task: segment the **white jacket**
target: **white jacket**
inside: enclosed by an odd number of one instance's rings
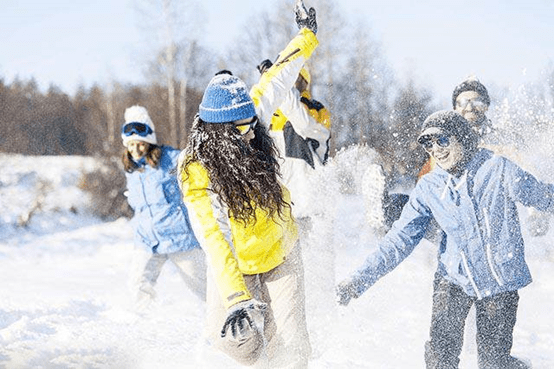
[[[293,205],[293,213],[296,218],[312,216],[311,198],[310,194],[314,187],[312,183],[314,171],[326,162],[329,149],[330,130],[320,121],[328,118],[327,110],[319,103],[305,96],[309,96],[305,91],[303,98],[297,89],[293,88],[289,92],[280,107],[273,115],[270,133],[275,142],[281,158],[280,163],[283,182],[290,191]]]

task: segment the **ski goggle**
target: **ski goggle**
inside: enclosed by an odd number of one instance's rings
[[[134,134],[138,135],[142,137],[145,137],[153,133],[153,131],[150,126],[140,122],[132,122],[126,124],[122,126],[122,134],[123,134],[128,137]]]
[[[449,146],[450,145],[450,141],[449,136],[448,136],[444,134],[440,134],[436,135],[426,135],[422,136],[418,139],[418,143],[423,146],[424,149],[428,151],[428,150],[432,149],[433,145],[436,144],[441,148],[445,148]]]
[[[464,98],[462,98],[456,101],[457,108],[458,107],[464,109],[469,105],[471,104],[473,108],[482,108],[486,106],[486,104],[483,100],[479,98],[470,99]]]
[[[246,135],[250,130],[255,128],[258,122],[258,117],[256,116],[254,116],[252,120],[252,121],[244,123],[234,125],[239,131],[241,135]]]

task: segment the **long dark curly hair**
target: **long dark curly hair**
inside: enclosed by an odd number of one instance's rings
[[[162,150],[160,146],[152,144],[148,144],[147,152],[145,158],[147,164],[154,168],[158,168],[161,158],[162,154]],[[131,173],[137,170],[140,170],[140,167],[136,164],[127,148],[125,149],[122,155],[122,161],[125,172]]]
[[[207,123],[196,117],[189,137],[189,141],[184,153],[185,157],[178,170],[188,176],[187,167],[191,162],[199,162],[208,171],[211,184],[210,190],[216,193],[220,199],[229,209],[229,215],[245,224],[256,219],[255,214],[256,207],[262,208],[272,217],[277,214],[282,217],[284,209],[291,206],[284,200],[282,189],[279,183],[279,165],[277,161],[277,151],[275,145],[266,128],[260,123],[254,128],[255,136],[248,144],[241,136],[237,128],[231,123]]]

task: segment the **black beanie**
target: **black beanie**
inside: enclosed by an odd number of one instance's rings
[[[466,91],[474,91],[478,93],[489,107],[490,103],[490,98],[487,90],[485,86],[476,79],[469,79],[456,86],[452,95],[452,100],[453,108],[456,109],[456,100],[459,94]]]
[[[230,71],[226,69],[223,69],[215,73],[216,77],[218,75],[226,74],[227,75],[232,75],[234,74]]]
[[[477,135],[468,122],[463,116],[456,112],[451,110],[442,110],[434,113],[427,117],[424,122],[418,140],[422,137],[427,135],[426,131],[432,128],[438,128],[446,134],[454,136],[461,142],[464,147],[469,148],[474,148],[477,146],[479,139]]]

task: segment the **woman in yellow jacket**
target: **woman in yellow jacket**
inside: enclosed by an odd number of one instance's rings
[[[179,168],[179,177],[184,201],[188,209],[195,235],[206,253],[209,267],[207,293],[207,337],[210,343],[244,365],[263,365],[271,367],[306,368],[311,351],[306,325],[304,301],[304,280],[301,253],[297,244],[297,229],[291,211],[289,191],[279,183],[279,167],[274,144],[268,133],[266,122],[270,122],[272,114],[286,98],[302,66],[317,46],[315,14],[313,7],[308,13],[302,4],[296,10],[300,32],[289,44],[273,67],[260,80],[249,93],[245,84],[238,77],[225,73],[216,75],[206,88],[197,118],[194,123],[187,148],[182,153]]]

